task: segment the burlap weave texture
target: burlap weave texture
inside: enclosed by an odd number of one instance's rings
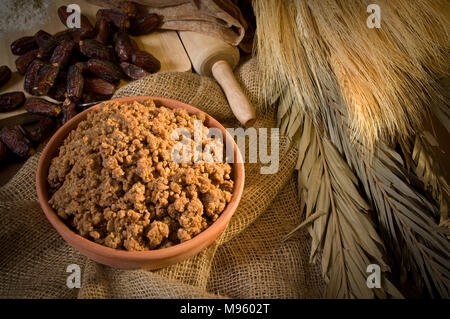
[[[220,297],[243,298],[316,298],[321,296],[323,284],[318,266],[309,263],[309,237],[305,231],[298,231],[290,240],[283,241],[285,235],[301,221],[300,211],[294,175],[294,168],[297,157],[297,149],[288,147],[287,141],[281,137],[279,171],[274,175],[260,175],[260,163],[245,163],[246,177],[244,193],[238,209],[224,233],[208,248],[196,256],[176,265],[155,271],[136,270],[132,271],[120,270],[98,264],[80,254],[66,243],[47,221],[38,203],[35,188],[35,172],[40,152],[31,157],[9,183],[0,189],[0,297],[25,298],[211,298]],[[213,80],[190,73],[159,73],[134,82],[118,90],[114,97],[141,95],[160,96],[179,100],[200,108],[228,127],[238,127],[221,89]],[[240,65],[236,72],[237,77],[253,104],[257,107],[258,119],[255,127],[275,127],[274,107],[265,107],[261,104],[256,61],[251,59]],[[82,268],[81,289],[69,289],[66,285],[66,267],[70,264],[77,264]]]

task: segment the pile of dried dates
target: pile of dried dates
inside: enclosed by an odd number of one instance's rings
[[[122,1],[120,10],[108,9],[101,9],[97,11],[95,27],[83,14],[80,18],[80,28],[70,28],[52,35],[42,30],[38,31],[34,36],[26,36],[18,39],[11,44],[12,53],[19,56],[15,62],[18,73],[24,75],[24,90],[34,97],[26,99],[23,92],[12,92],[0,94],[0,112],[8,112],[24,105],[27,111],[42,117],[35,128],[28,130],[19,125],[3,128],[0,132],[0,161],[8,157],[11,153],[20,158],[26,158],[33,153],[33,145],[40,143],[52,135],[55,129],[69,120],[83,109],[82,104],[106,100],[113,95],[121,79],[128,80],[135,80],[160,70],[160,63],[152,54],[139,49],[130,35],[137,36],[151,33],[160,25],[161,17],[155,14],[140,15],[136,4],[129,1]],[[11,78],[11,70],[6,66],[0,66],[0,87],[6,84]],[[58,8],[58,15],[62,23],[67,27],[67,22],[70,15],[65,5]],[[59,103],[54,103],[37,96],[48,96]]]

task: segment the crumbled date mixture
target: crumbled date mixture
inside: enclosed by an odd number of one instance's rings
[[[180,136],[180,140],[172,140],[172,131],[180,127],[186,128],[194,137],[194,120],[205,120],[203,116],[189,115],[185,110],[156,107],[151,99],[138,103],[104,102],[100,109],[88,113],[86,120],[81,122],[68,136],[60,148],[58,156],[52,159],[48,176],[51,198],[49,203],[61,218],[81,235],[98,243],[112,248],[139,251],[169,247],[188,240],[203,231],[220,216],[231,199],[233,188],[231,176],[231,166],[227,163],[205,160],[193,163],[184,162],[178,163],[172,160],[172,147],[186,136]],[[223,144],[211,139],[203,138],[203,146],[215,146],[223,149]],[[204,134],[208,133],[208,128],[202,124],[201,128]]]

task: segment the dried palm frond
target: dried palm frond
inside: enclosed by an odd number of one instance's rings
[[[399,154],[385,146],[378,148],[371,159],[367,155],[367,150],[360,142],[351,143],[348,124],[345,115],[339,111],[339,106],[330,98],[329,107],[324,118],[324,126],[333,146],[339,151],[333,158],[338,163],[342,161],[339,154],[344,154],[348,164],[357,173],[365,193],[375,210],[375,214],[383,240],[386,244],[391,263],[402,278],[402,283],[412,278],[413,284],[421,290],[421,286],[425,285],[431,296],[449,297],[450,263],[450,243],[437,229],[438,207],[415,189],[410,183],[420,186],[420,181],[417,176],[408,173]],[[323,207],[328,201],[321,190],[324,174],[319,178],[316,174],[310,174],[313,170],[312,166],[320,162],[319,154],[312,158],[310,154],[319,152],[309,131],[314,130],[310,122],[302,120],[304,115],[295,111],[296,107],[292,105],[293,101],[288,93],[281,97],[278,110],[279,114],[280,128],[297,142],[300,156],[298,161],[299,183],[306,207],[306,221],[299,226],[303,226],[307,223],[315,222],[309,230],[312,237],[311,252],[313,258],[326,241],[336,244],[335,238],[330,235],[324,239],[325,227],[343,229],[336,226],[336,220],[330,219],[324,224],[324,212],[328,206]],[[342,173],[334,182],[337,191],[342,191],[350,185],[356,187],[357,182]],[[331,285],[330,290],[341,282],[341,277],[325,277]],[[361,196],[356,192],[347,191],[352,201],[358,202]],[[347,163],[333,165],[346,173],[349,168],[345,169]],[[368,230],[351,239],[369,237]],[[294,117],[296,121],[290,121]],[[322,141],[328,141],[326,137]]]
[[[350,128],[345,114],[339,108],[339,104],[330,98],[327,125],[329,129],[331,140],[345,157],[348,163],[352,167],[362,184],[365,193],[375,211],[380,233],[392,261],[391,266],[395,266],[403,284],[411,280],[415,287],[419,288],[418,294],[424,285],[431,297],[450,298],[450,242],[438,229],[439,208],[437,204],[419,192],[415,185],[423,188],[421,181],[416,175],[409,172],[405,167],[402,157],[394,150],[380,143],[370,159],[367,155],[368,151],[365,146],[357,141],[353,144],[347,143],[350,139]]]
[[[283,133],[295,140],[299,151],[299,158],[297,163],[299,191],[305,214],[305,220],[287,236],[289,236],[299,229],[306,226],[312,238],[311,247],[310,262],[314,262],[318,252],[322,251],[322,273],[327,285],[326,298],[345,298],[402,297],[397,289],[383,276],[382,289],[371,290],[367,286],[366,279],[367,275],[366,270],[368,265],[375,263],[381,266],[382,271],[387,272],[389,268],[383,259],[384,249],[382,242],[371,221],[368,213],[369,207],[356,188],[357,182],[356,178],[335,148],[327,138],[323,138],[319,135],[318,130],[307,116],[291,104],[296,102],[288,89],[280,97],[278,105],[278,113],[279,125]]]
[[[447,105],[440,105],[432,107],[432,110],[436,118],[441,122],[449,134],[450,132],[450,107]]]
[[[383,272],[390,271],[384,260],[384,246],[372,223],[368,214],[369,206],[360,195],[356,187],[358,181],[335,148],[327,138],[321,138],[309,118],[304,115],[295,122],[300,124],[298,128],[298,146],[300,151],[298,180],[300,193],[305,209],[305,221],[292,232],[306,225],[312,238],[310,259],[314,262],[318,252],[322,251],[322,273],[327,285],[326,298],[348,298],[401,297],[401,295],[384,275],[381,289],[370,289],[367,285],[367,267],[371,264],[378,264]]]
[[[431,106],[431,110],[434,114],[436,119],[440,121],[448,133],[450,133],[450,77],[445,77],[438,82],[442,85],[441,86],[444,97],[444,101],[439,101]]]
[[[253,2],[257,21],[257,54],[262,67],[265,92],[268,99],[281,94],[285,87],[290,87],[296,100],[312,117],[315,123],[320,123],[321,109],[327,103],[319,82],[335,75],[349,111],[349,123],[353,138],[358,139],[371,149],[379,139],[390,142],[393,136],[409,136],[421,123],[422,115],[431,96],[438,96],[436,75],[449,73],[448,53],[450,49],[450,7],[447,0],[427,0],[419,1],[399,0],[395,1],[381,0],[376,2],[381,8],[381,29],[371,29],[366,26],[368,0],[262,0]],[[331,73],[326,72],[331,63]]]
[[[410,145],[402,143],[403,156],[411,163],[412,168],[423,184],[423,189],[429,193],[435,201],[439,203],[440,217],[439,227],[442,227],[441,231],[449,235],[450,225],[450,220],[448,215],[450,200],[450,187],[444,177],[430,147],[431,142],[437,146],[437,141],[435,141],[433,136],[428,132],[424,132],[416,136],[412,150]]]
[[[420,193],[421,179],[407,170],[401,156],[387,145],[397,140],[407,140],[412,131],[421,125],[423,106],[432,94],[437,94],[434,73],[448,73],[447,54],[449,50],[449,5],[445,0],[426,0],[419,3],[403,0],[378,2],[382,10],[382,29],[368,29],[365,25],[367,1],[326,0],[320,1],[263,0],[253,3],[257,20],[257,51],[259,64],[263,72],[263,90],[269,103],[279,100],[278,116],[281,132],[290,136],[298,143],[300,156],[298,164],[299,179],[307,211],[305,224],[311,222],[312,252],[329,245],[339,247],[335,231],[342,230],[340,223],[347,216],[355,216],[356,212],[367,216],[367,208],[360,205],[358,192],[349,192],[348,184],[356,189],[356,182],[346,174],[340,175],[332,167],[338,167],[345,172],[340,154],[359,179],[365,194],[374,211],[374,218],[386,247],[392,265],[416,286],[425,286],[431,296],[449,297],[450,264],[450,247],[448,239],[437,230],[439,211],[437,203]],[[324,273],[329,284],[328,291],[342,293],[343,281],[345,270],[350,273],[345,260],[340,265],[333,258],[331,264],[327,264],[331,255],[326,251]],[[315,132],[325,132],[321,140],[313,139],[305,127],[304,116],[311,118]],[[358,245],[358,240],[370,238],[371,232],[353,233],[347,234],[347,244]],[[350,201],[354,210],[344,212],[331,206],[332,199]],[[323,202],[330,203],[330,214],[324,214]],[[322,183],[328,186],[328,199],[321,191]],[[311,152],[316,156],[315,161],[305,157]],[[328,142],[327,137],[338,152],[332,152]],[[312,171],[319,182],[309,178]]]

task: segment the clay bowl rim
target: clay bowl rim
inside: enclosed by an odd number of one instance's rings
[[[217,127],[226,135],[225,143],[233,142],[234,146],[234,155],[237,160],[233,164],[235,187],[232,194],[232,199],[218,219],[205,230],[191,239],[182,243],[169,247],[155,250],[137,251],[130,251],[111,248],[94,242],[76,233],[66,225],[50,206],[48,202],[49,198],[48,193],[47,175],[51,160],[56,156],[61,145],[70,132],[77,127],[80,122],[86,118],[87,113],[99,108],[102,103],[97,104],[86,110],[80,113],[59,128],[51,138],[43,150],[38,162],[36,177],[36,187],[38,199],[41,207],[48,220],[56,230],[65,240],[70,245],[76,249],[81,247],[93,254],[105,257],[125,261],[141,262],[152,260],[158,260],[172,258],[187,252],[201,245],[209,239],[213,238],[209,247],[225,229],[238,206],[243,192],[245,173],[241,153],[234,140],[231,136],[219,122],[205,112],[191,105],[175,100],[166,98],[151,96],[131,96],[104,101],[126,102],[153,99],[158,106],[164,106],[172,109],[179,108],[187,110],[189,114],[196,114],[201,113],[205,114],[207,127]],[[171,107],[164,104],[168,102],[174,103],[177,107]],[[58,144],[52,152],[53,145],[58,142]],[[72,244],[65,236],[71,237]]]

